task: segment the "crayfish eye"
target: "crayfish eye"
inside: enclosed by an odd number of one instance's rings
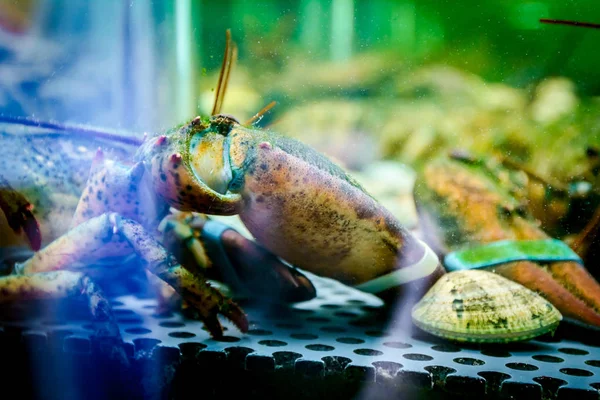
[[[189,148],[190,154],[190,165],[197,179],[202,182],[211,189],[221,194],[225,194],[232,178],[232,174],[229,157],[229,147],[225,137],[221,134],[208,129],[193,136],[190,142]]]
[[[218,114],[211,117],[211,127],[220,134],[224,136],[227,136],[235,124],[239,125],[240,123],[236,118],[230,115],[226,114]]]

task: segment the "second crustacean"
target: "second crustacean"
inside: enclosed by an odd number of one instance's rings
[[[445,265],[479,265],[520,284],[540,294],[553,304],[567,318],[577,320],[589,325],[600,326],[600,286],[564,243],[552,239],[529,214],[525,203],[518,200],[526,175],[521,172],[504,168],[501,162],[491,159],[484,161],[465,154],[455,154],[451,157],[432,160],[419,175],[415,189],[420,228],[425,239],[439,255],[445,256]]]

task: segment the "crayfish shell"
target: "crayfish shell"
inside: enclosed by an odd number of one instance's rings
[[[464,342],[491,342],[500,343],[526,340],[555,330],[562,318],[560,312],[549,302],[534,292],[521,285],[494,273],[480,270],[466,270],[448,273],[439,279],[413,308],[412,317],[415,325],[428,333],[448,339]]]

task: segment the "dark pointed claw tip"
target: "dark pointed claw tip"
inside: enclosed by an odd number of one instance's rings
[[[22,228],[27,238],[32,250],[36,251],[40,250],[42,241],[41,233],[39,224],[30,212],[30,218],[28,217],[25,222]]]
[[[220,339],[223,335],[223,329],[216,315],[211,315],[203,320],[205,326],[212,338],[216,339]]]
[[[298,285],[299,286],[287,293],[284,300],[288,302],[293,303],[299,302],[308,301],[316,297],[316,289],[312,282],[305,276],[295,271],[293,272],[295,280]]]
[[[230,302],[228,306],[226,311],[222,311],[224,316],[234,323],[237,328],[243,333],[247,333],[249,327],[249,323],[246,315],[243,311],[236,303]]]
[[[7,217],[9,225],[15,233],[19,234],[22,230],[24,232],[32,250],[37,251],[41,248],[42,239],[39,224],[32,212],[33,208],[31,204],[27,203],[19,208],[17,212]]]

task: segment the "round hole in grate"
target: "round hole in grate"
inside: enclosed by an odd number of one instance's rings
[[[438,387],[444,385],[446,380],[446,377],[450,374],[457,372],[456,369],[444,366],[436,365],[428,366],[422,368],[427,371],[430,372],[433,382],[434,386]]]
[[[544,376],[534,377],[532,380],[540,384],[546,393],[552,394],[556,393],[558,389],[562,386],[566,385],[568,382],[564,380],[552,377]],[[553,397],[548,396],[549,399]]]
[[[538,361],[552,363],[560,363],[564,361],[562,358],[549,355],[535,355],[531,357]]]
[[[453,359],[453,361],[459,364],[465,365],[480,366],[485,364],[486,363],[482,360],[472,358],[464,357],[461,357]]]
[[[358,305],[362,305],[366,303],[362,300],[355,299],[351,299],[346,301],[348,302],[346,303]]]
[[[588,351],[574,348],[559,348],[558,351],[564,353],[564,354],[575,355],[586,355],[590,353]]]
[[[270,347],[282,347],[287,345],[288,343],[283,341],[275,340],[262,340],[258,342],[259,344]]]
[[[325,367],[326,373],[334,374],[335,373],[339,373],[343,372],[347,365],[352,361],[350,358],[339,356],[327,356],[320,359],[325,363]]]
[[[335,327],[321,327],[320,330],[325,332],[336,333],[341,333],[346,332],[346,329],[341,327],[337,327],[333,326]]]
[[[600,367],[600,360],[589,360],[585,361],[585,364],[595,367]]]
[[[559,371],[564,374],[572,376],[580,376],[585,377],[595,375],[591,372],[586,370],[575,368],[563,368],[559,370]]]
[[[249,329],[247,333],[251,335],[258,336],[266,336],[274,334],[271,331],[262,329]]]
[[[176,331],[174,332],[170,332],[168,335],[168,336],[176,338],[189,338],[197,336],[193,333],[184,331]]]
[[[291,310],[294,312],[300,314],[310,314],[314,313],[314,310],[308,309],[302,309],[296,308]]]
[[[482,377],[486,380],[486,386],[490,392],[494,388],[500,388],[503,381],[511,378],[511,375],[505,373],[494,371],[481,371],[476,374]]]
[[[373,366],[375,366],[377,375],[384,376],[390,378],[394,377],[397,373],[403,366],[402,364],[394,362],[388,361],[377,361],[372,363]]]
[[[378,350],[362,348],[360,349],[355,349],[353,352],[356,354],[366,356],[376,356],[383,355],[383,352],[382,352]]]
[[[341,317],[347,317],[351,318],[358,317],[359,315],[358,313],[347,311],[336,311],[338,312],[334,312],[334,315]]]
[[[135,328],[131,328],[125,329],[125,332],[132,334],[146,334],[152,332],[150,329],[139,327],[133,327]]]
[[[348,337],[343,337],[341,338],[337,338],[336,341],[340,343],[349,344],[361,344],[365,342],[363,339]]]
[[[171,312],[164,312],[162,313],[156,313],[152,314],[152,317],[158,319],[165,319],[173,317],[175,315]]]
[[[242,346],[236,346],[230,347],[224,349],[225,353],[227,354],[227,358],[229,362],[242,366],[244,366],[247,355],[252,353],[255,351],[254,349]]]
[[[214,339],[215,341],[224,342],[236,342],[240,341],[240,338],[232,336],[222,336],[221,338],[215,339]]]
[[[331,320],[331,319],[323,317],[309,317],[305,320],[312,322],[322,322],[320,323],[330,322]]]
[[[302,357],[302,354],[294,352],[288,351],[279,351],[272,354],[275,361],[275,364],[281,367],[293,367],[295,360]]]
[[[433,357],[427,355],[416,353],[409,353],[403,355],[404,358],[415,361],[429,361],[433,360]]]
[[[208,347],[207,346],[207,345],[202,343],[194,342],[183,342],[185,343],[181,343],[177,346],[181,349],[182,354],[195,356],[196,355],[202,350]]]
[[[301,340],[313,340],[318,338],[318,336],[313,334],[299,333],[294,333],[290,335],[293,338]]]
[[[540,369],[536,366],[531,364],[523,363],[507,363],[506,366],[507,367],[514,370],[525,371],[534,371]]]
[[[138,318],[117,318],[117,322],[119,323],[126,324],[139,324],[143,323],[143,320]]]
[[[384,342],[383,345],[387,347],[401,349],[405,349],[410,348],[413,346],[411,345],[406,343],[400,342]]]
[[[311,345],[306,345],[305,348],[306,348],[313,351],[331,351],[335,350],[335,347],[327,345],[319,344],[309,344]]]
[[[160,321],[159,326],[167,328],[177,328],[184,327],[185,325],[185,323],[180,322],[164,321],[166,322],[161,322]]]
[[[389,333],[378,330],[369,330],[371,331],[367,331],[364,333],[368,336],[375,337],[386,337],[391,335]]]
[[[481,350],[481,354],[491,357],[502,358],[507,358],[512,356],[513,355],[509,352],[505,350],[493,348],[487,348],[489,349],[485,349]]]
[[[438,344],[440,345],[435,345],[431,347],[432,350],[440,352],[453,353],[461,351],[462,350],[458,347],[450,344]]]
[[[303,325],[296,323],[279,323],[275,325],[275,326],[279,328],[290,329],[302,329],[303,327]]]
[[[341,308],[341,305],[335,304],[322,304],[321,306],[322,308],[333,309],[337,309]]]

